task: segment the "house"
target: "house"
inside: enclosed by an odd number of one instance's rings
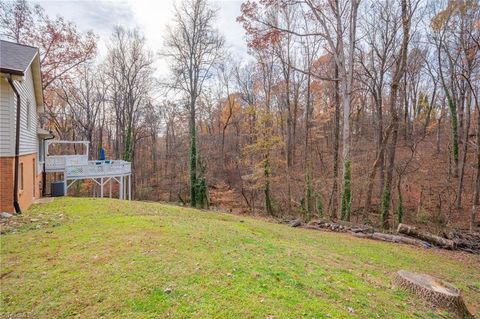
[[[60,195],[49,194],[53,196],[67,195],[69,187],[77,181],[92,179],[100,188],[96,196],[104,197],[104,189],[108,187],[108,196],[112,198],[112,184],[118,183],[118,198],[123,199],[131,199],[131,163],[123,160],[88,160],[88,149],[89,141],[66,141],[52,140],[53,136],[39,126],[39,115],[44,112],[42,84],[39,53],[37,48],[6,41],[0,40],[0,212],[14,212],[19,213],[27,208],[45,192],[47,174],[64,176],[60,182],[63,190]],[[84,154],[49,154],[49,147],[53,144],[84,144],[86,150]]]
[[[36,198],[41,197],[42,173],[44,155],[42,151],[45,139],[50,137],[49,132],[40,128],[38,118],[44,110],[42,84],[39,53],[38,48],[0,40],[0,212],[15,212],[19,213],[30,206]]]

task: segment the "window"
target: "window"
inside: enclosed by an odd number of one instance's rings
[[[20,191],[23,191],[24,187],[24,174],[23,163],[20,163],[19,176],[20,174],[19,179],[19,187]]]

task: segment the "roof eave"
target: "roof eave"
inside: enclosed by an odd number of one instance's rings
[[[37,130],[37,136],[41,137],[42,138],[50,138],[55,136],[49,131],[43,128],[39,127]]]
[[[0,73],[15,75],[20,76],[24,76],[25,74],[25,72],[24,71],[16,70],[5,68],[0,68]]]
[[[37,50],[37,53],[32,61],[30,65],[32,71],[32,75],[34,84],[35,98],[37,102],[37,112],[42,113],[44,112],[44,98],[41,73],[40,60],[40,58]]]

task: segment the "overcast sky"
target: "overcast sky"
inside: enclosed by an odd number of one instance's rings
[[[104,1],[82,0],[32,0],[41,5],[49,15],[54,16],[59,15],[75,23],[81,31],[92,30],[100,36],[99,49],[100,56],[105,54],[105,45],[115,25],[120,25],[126,27],[137,27],[144,33],[149,47],[156,53],[160,51],[165,33],[166,25],[172,22],[174,3],[179,0],[116,0]],[[225,37],[227,46],[231,48],[232,53],[240,58],[245,57],[247,53],[243,29],[236,19],[240,14],[241,0],[211,0],[212,6],[219,9],[216,23],[219,30]],[[165,61],[158,60],[157,65],[157,75],[161,76],[167,73],[168,67]]]

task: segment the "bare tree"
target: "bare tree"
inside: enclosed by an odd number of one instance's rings
[[[169,60],[174,79],[172,86],[185,94],[188,98],[189,121],[190,141],[190,206],[196,206],[197,192],[197,165],[196,114],[197,100],[201,93],[206,80],[214,74],[213,69],[214,65],[219,62],[223,55],[224,39],[212,25],[216,16],[216,11],[209,6],[206,0],[185,0],[175,8],[173,25],[168,27],[168,35],[166,39],[166,47],[163,53]]]
[[[360,0],[341,1],[337,0],[322,1],[306,0],[305,3],[310,8],[311,13],[319,24],[320,30],[320,34],[324,37],[330,51],[334,58],[335,63],[338,70],[338,81],[340,81],[340,92],[342,97],[343,115],[343,149],[342,153],[343,161],[343,180],[341,202],[341,219],[350,220],[351,202],[351,162],[350,139],[350,115],[353,85],[355,47],[357,39],[357,16]]]
[[[373,1],[367,8],[363,20],[362,18],[361,30],[365,35],[365,39],[359,47],[360,80],[364,82],[373,100],[375,123],[376,128],[375,132],[376,158],[373,164],[368,178],[366,196],[364,209],[367,213],[371,210],[371,205],[374,181],[377,171],[380,176],[380,191],[384,189],[384,172],[386,140],[389,137],[385,135],[384,128],[384,94],[388,73],[391,69],[393,65],[393,56],[396,42],[398,41],[398,35],[401,24],[399,11],[392,1],[380,2]]]
[[[127,30],[120,27],[116,27],[110,41],[108,48],[108,55],[105,63],[106,73],[106,77],[109,82],[109,92],[108,97],[113,107],[116,138],[114,148],[118,156],[120,156],[125,160],[132,162],[132,171],[135,172],[135,146],[137,141],[145,136],[142,130],[142,121],[146,114],[147,109],[151,104],[151,96],[153,89],[152,67],[153,63],[153,54],[146,48],[145,39],[138,30]],[[132,180],[135,187],[135,175],[131,174],[134,176]]]
[[[402,32],[402,43],[397,54],[390,86],[390,92],[389,101],[392,131],[390,138],[390,142],[387,147],[386,160],[387,165],[386,169],[385,184],[382,195],[382,204],[381,211],[382,225],[385,229],[389,226],[388,221],[390,207],[394,168],[398,134],[399,118],[397,102],[398,104],[398,94],[400,83],[404,76],[407,65],[408,50],[408,46],[410,39],[411,20],[412,16],[415,11],[418,1],[412,5],[411,0],[401,0]]]
[[[58,96],[65,102],[68,107],[68,111],[71,115],[73,124],[81,137],[95,144],[94,147],[90,148],[92,152],[101,146],[101,141],[94,139],[95,130],[101,126],[99,121],[101,116],[105,111],[107,88],[107,82],[102,78],[102,74],[98,75],[96,67],[90,64],[81,67],[76,71],[77,75],[73,81],[65,82],[62,86]],[[94,154],[88,154],[92,157]]]

